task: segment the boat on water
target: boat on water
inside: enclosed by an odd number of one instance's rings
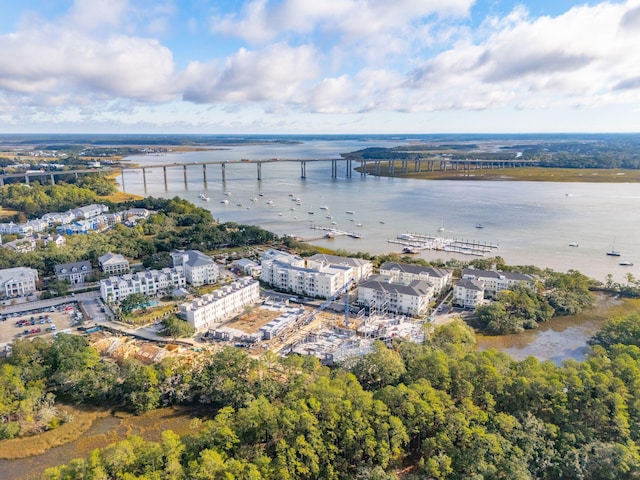
[[[275,204],[274,203],[273,200],[268,200],[266,203],[266,204],[271,206]]]
[[[222,200],[219,202],[226,205],[229,204],[229,201],[226,199]]]
[[[233,194],[229,191],[225,191],[224,194],[225,195],[229,196]]]
[[[260,194],[258,195],[262,197],[266,195],[263,193],[258,193]]]
[[[280,212],[279,211],[278,216],[283,216],[283,214],[284,213]]]
[[[358,227],[362,227],[364,225],[361,223],[356,223],[357,228]]]
[[[322,210],[328,210],[328,206],[320,206],[319,208]]]
[[[403,254],[414,254],[418,253],[415,248],[409,247],[404,247],[402,251]]]
[[[334,221],[331,222],[332,225],[336,225],[338,223]]]
[[[356,212],[349,210],[351,211],[346,211],[346,214],[354,215],[355,213]]]
[[[573,242],[568,245],[571,247],[578,247],[579,245],[578,243],[574,242]]]
[[[257,197],[254,196],[251,200],[251,201],[255,203],[258,200]]]
[[[611,256],[617,257],[621,256],[620,251],[619,253],[616,249],[615,251],[615,239],[614,239],[611,250],[606,253],[606,255]]]
[[[476,224],[475,228],[479,229],[483,229],[484,227],[483,225],[479,223],[480,224]]]
[[[311,210],[310,209],[307,213],[311,215],[312,215],[315,213]]]
[[[630,261],[622,261],[618,263],[620,264],[618,265],[623,266],[633,266],[634,264]]]

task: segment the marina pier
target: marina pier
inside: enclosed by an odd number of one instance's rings
[[[485,242],[447,238],[413,233],[399,234],[395,239],[389,239],[387,243],[399,244],[416,251],[423,250],[433,250],[475,256],[483,256],[498,249],[498,245]]]

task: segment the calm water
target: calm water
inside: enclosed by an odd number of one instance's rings
[[[201,164],[188,168],[188,185],[184,185],[182,167],[168,169],[168,186],[165,190],[162,169],[147,170],[147,188],[145,192],[141,171],[125,173],[125,191],[147,195],[185,198],[210,209],[216,219],[258,225],[279,234],[296,235],[307,239],[321,237],[323,232],[310,229],[312,225],[329,226],[333,220],[337,229],[363,234],[361,240],[345,237],[315,240],[310,243],[333,248],[376,253],[399,251],[403,247],[386,242],[399,234],[408,232],[435,234],[441,225],[446,230],[438,235],[454,238],[491,242],[499,245],[496,255],[502,256],[508,264],[531,264],[563,271],[575,269],[602,281],[610,272],[617,281],[623,282],[627,273],[640,276],[640,221],[640,184],[555,183],[492,181],[430,181],[392,178],[362,177],[355,171],[352,178],[345,178],[345,165],[340,165],[339,178],[331,179],[329,162],[307,164],[307,178],[302,180],[298,163],[263,164],[261,181],[257,181],[256,166],[248,164],[226,165],[227,182],[222,184],[220,166],[210,166],[207,170],[208,184],[204,186]],[[371,146],[393,146],[401,141],[318,141],[292,145],[244,145],[223,150],[130,157],[131,161],[142,165],[217,160],[288,158],[335,158],[337,154]],[[426,251],[420,254],[427,259],[448,259],[457,255]],[[614,246],[623,256],[619,258],[604,255]],[[620,259],[636,262],[634,267],[618,266]],[[198,200],[199,193],[210,195],[210,202]],[[302,206],[296,206],[289,194],[302,199]],[[485,229],[474,228],[481,222]],[[579,243],[577,248],[568,244]]]

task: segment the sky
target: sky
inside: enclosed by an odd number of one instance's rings
[[[559,0],[269,0],[0,0],[0,133],[201,133],[205,134],[438,133],[625,132],[640,132],[640,0],[578,2]]]

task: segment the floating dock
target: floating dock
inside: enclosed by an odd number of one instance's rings
[[[334,238],[340,236],[348,236],[354,238],[358,238],[356,239],[362,238],[362,235],[356,232],[349,232],[337,229],[332,227],[318,226],[313,225],[309,228],[316,230],[320,230],[328,232],[323,236],[326,238]]]
[[[492,253],[494,250],[498,249],[498,245],[485,242],[447,238],[411,233],[399,234],[395,239],[388,240],[389,243],[399,244],[414,250],[434,250],[476,256],[483,256],[488,253]]]

